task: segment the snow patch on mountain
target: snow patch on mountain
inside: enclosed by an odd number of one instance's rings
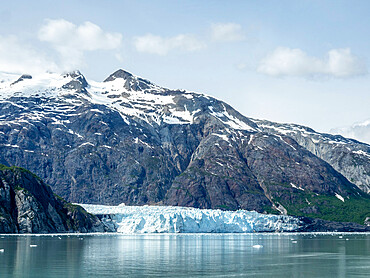
[[[304,191],[304,189],[299,186],[294,185],[296,184],[291,183],[290,184],[293,188],[298,189]]]
[[[223,123],[229,126],[234,129],[237,129],[251,131],[256,131],[256,129],[251,127],[251,126],[242,121],[235,117],[229,114],[224,106],[223,107],[224,110],[222,112],[218,112],[214,111],[214,107],[212,106],[208,106],[208,109],[211,111],[210,114],[221,121]]]
[[[342,201],[343,203],[345,201],[343,197],[337,193],[335,193],[335,197]]]

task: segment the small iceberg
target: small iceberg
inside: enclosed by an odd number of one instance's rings
[[[263,248],[263,245],[254,245],[251,247],[258,249]]]
[[[33,248],[37,247],[37,245],[30,245],[31,248]]]
[[[0,253],[4,253],[5,250],[4,249],[0,249]]]

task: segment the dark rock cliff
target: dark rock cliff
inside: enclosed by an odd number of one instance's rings
[[[12,167],[11,168],[0,165],[0,233],[26,233],[81,232],[104,232],[106,229],[97,217],[87,213],[84,209],[78,206],[68,203],[63,199],[53,194],[51,188],[45,184],[42,180],[30,172],[22,168]]]

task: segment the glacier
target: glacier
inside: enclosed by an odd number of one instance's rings
[[[298,218],[284,215],[272,215],[264,214],[253,211],[240,210],[236,211],[226,211],[210,209],[201,209],[184,207],[164,206],[126,206],[122,204],[117,206],[96,205],[88,204],[77,204],[84,208],[87,212],[99,216],[104,224],[112,228],[119,233],[130,234],[141,233],[241,233],[264,232],[282,232],[297,231],[303,224]]]

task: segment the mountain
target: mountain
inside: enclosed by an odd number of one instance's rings
[[[365,120],[367,121],[360,122],[349,126],[331,129],[330,132],[336,134],[340,134],[343,136],[356,139],[367,143],[368,144],[370,144],[370,119]]]
[[[0,163],[25,167],[34,172],[48,183],[57,194],[72,202],[114,205],[125,203],[129,205],[141,205],[148,204],[186,206],[201,208],[220,208],[226,210],[242,209],[302,216],[319,217],[329,220],[363,222],[370,213],[370,145],[339,136],[318,133],[309,128],[292,124],[281,124],[248,118],[242,115],[227,104],[210,96],[189,91],[167,89],[123,70],[117,70],[102,82],[87,81],[83,75],[77,71],[61,75],[49,73],[36,76],[24,76],[4,75],[0,84]]]
[[[53,194],[52,190],[38,177],[32,173],[22,168],[0,165],[0,233],[36,233],[67,232],[102,232],[106,231],[105,225],[95,216],[88,213],[81,207],[68,203],[61,198]]]

